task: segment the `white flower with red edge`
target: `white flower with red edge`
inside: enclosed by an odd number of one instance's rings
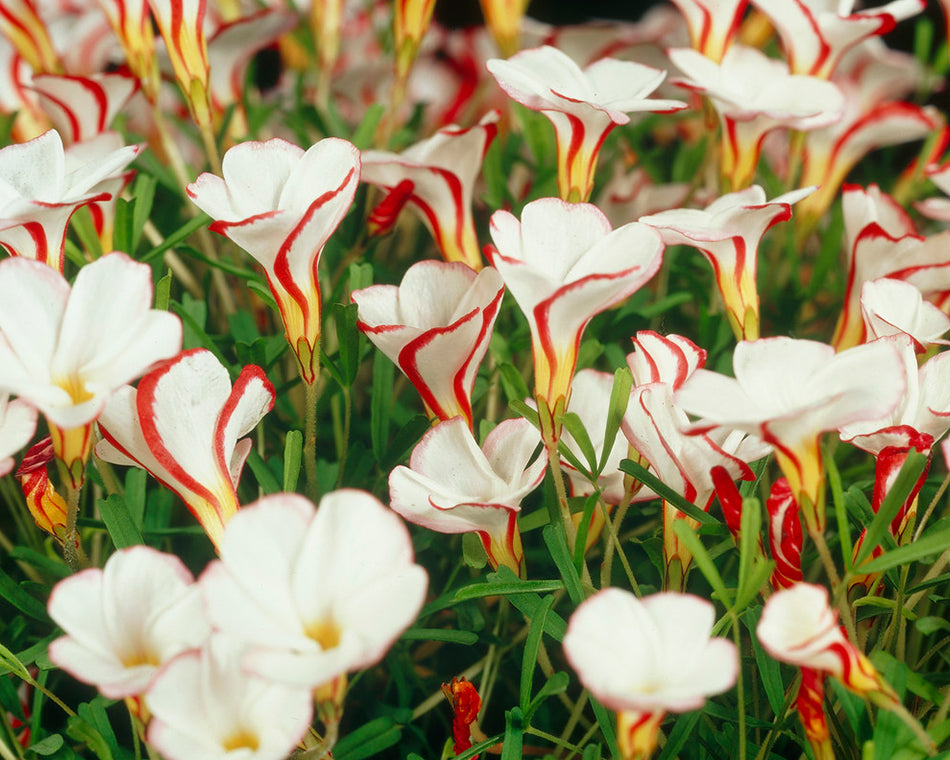
[[[471,394],[479,366],[487,350],[504,291],[501,277],[493,267],[477,273],[465,264],[433,261],[422,261],[410,267],[399,286],[376,285],[352,292],[351,298],[358,306],[358,326],[376,346],[392,360],[416,387],[430,416],[444,421],[460,415],[472,426]]]
[[[0,387],[19,396],[42,412],[49,423],[56,455],[70,468],[74,486],[82,483],[82,467],[92,442],[91,427],[114,391],[148,370],[155,363],[179,353],[182,339],[181,320],[169,313],[152,309],[152,274],[150,266],[134,262],[123,253],[111,253],[81,269],[72,288],[58,271],[36,261],[15,257],[0,262]]]
[[[71,144],[94,138],[108,129],[116,115],[122,111],[138,87],[136,80],[128,75],[119,73],[103,73],[88,77],[57,75],[38,75],[33,77],[31,87],[39,97],[39,103],[65,141]]]
[[[316,382],[321,326],[321,299],[318,272],[319,261],[324,245],[348,212],[357,188],[360,172],[359,151],[349,142],[335,138],[325,138],[306,151],[278,137],[264,142],[244,142],[228,150],[223,159],[223,178],[206,172],[188,186],[187,191],[193,202],[215,220],[210,229],[233,240],[263,266],[283,320],[286,338],[297,358],[302,377],[309,384]]]
[[[687,107],[680,101],[648,98],[666,77],[666,72],[641,64],[605,57],[582,70],[571,58],[556,48],[543,46],[523,51],[506,60],[492,59],[487,64],[489,70],[508,95],[526,107],[544,114],[553,123],[557,143],[559,192],[562,200],[585,201],[591,193],[599,150],[609,132],[616,126],[630,123],[629,113],[670,113]]]
[[[497,131],[498,111],[490,111],[474,127],[462,128],[453,124],[440,129],[435,135],[415,144],[398,154],[384,151],[363,151],[362,156],[362,181],[382,187],[392,198],[394,193],[399,200],[398,207],[388,211],[389,216],[407,203],[415,207],[434,237],[446,261],[463,262],[475,269],[481,269],[482,261],[472,213],[472,199],[475,183],[485,154]]]
[[[714,61],[720,61],[731,43],[739,28],[748,0],[672,0],[685,19],[689,29],[690,41],[692,48]]]
[[[142,151],[142,145],[125,146],[85,159],[77,154],[70,158],[57,131],[51,130],[28,142],[9,146],[0,150],[0,242],[12,255],[38,260],[61,272],[64,267],[64,249],[67,227],[72,214],[79,208],[92,202],[109,199],[111,195],[101,189],[100,183],[120,172]]]
[[[228,372],[210,351],[193,348],[164,363],[143,377],[136,390],[127,385],[114,394],[98,420],[102,439],[96,446],[96,456],[113,464],[141,467],[180,496],[218,548],[226,523],[238,510],[237,486],[244,463],[253,445],[251,438],[244,438],[273,406],[275,395],[274,388],[259,367],[252,365],[243,368],[233,387]]]
[[[49,657],[55,664],[81,681],[92,684],[105,696],[112,699],[138,696],[147,690],[160,666],[181,652],[201,645],[210,635],[211,629],[202,610],[201,596],[191,574],[177,557],[142,545],[117,551],[106,563],[104,569],[88,569],[60,581],[53,589],[48,606],[49,615],[67,634],[50,643]]]
[[[211,563],[200,578],[207,614],[216,629],[245,641],[250,647],[243,659],[244,671],[281,683],[314,689],[342,682],[346,673],[368,667],[379,661],[405,629],[415,620],[425,596],[428,581],[425,571],[414,563],[410,535],[401,520],[369,493],[346,488],[323,496],[318,510],[309,500],[294,494],[272,495],[242,508],[227,525],[218,561]]]
[[[523,575],[523,553],[517,519],[522,500],[539,485],[544,476],[547,460],[545,453],[531,460],[541,441],[538,431],[524,418],[503,421],[490,432],[480,448],[462,417],[436,424],[413,449],[408,467],[396,466],[389,478],[391,508],[411,522],[441,533],[478,533],[493,568],[505,565],[517,575]]]
[[[603,213],[593,205],[569,203],[549,197],[525,205],[520,221],[507,211],[498,211],[491,217],[491,234],[495,245],[486,247],[487,254],[526,317],[532,334],[535,375],[535,395],[552,410],[567,403],[583,330],[593,317],[628,298],[648,281],[661,266],[663,246],[659,234],[645,225],[631,223],[613,230]]]
[[[37,409],[25,401],[17,399],[11,401],[7,393],[0,392],[0,478],[12,472],[15,463],[12,456],[21,450],[31,440],[35,432],[37,420]]]
[[[655,228],[659,231],[666,245],[688,245],[700,251],[712,265],[729,321],[738,339],[755,340],[759,333],[759,298],[756,282],[758,246],[765,232],[772,226],[791,217],[791,205],[808,196],[815,188],[810,187],[797,190],[767,201],[764,190],[757,184],[743,190],[722,196],[703,209],[674,209],[643,217],[639,221]]]
[[[937,221],[950,222],[950,197],[938,197],[924,199],[916,203],[915,207],[920,213],[929,218]],[[943,163],[945,164],[928,167],[925,171],[927,177],[946,196],[950,196],[950,159]]]
[[[856,421],[887,415],[899,404],[906,386],[902,360],[895,346],[881,340],[836,354],[832,346],[812,341],[778,337],[738,343],[733,356],[734,378],[699,368],[676,394],[676,403],[686,411],[704,418],[692,427],[697,433],[721,426],[754,434],[774,448],[776,459],[802,509],[809,531],[821,531],[826,521],[823,506],[823,470],[818,446],[821,433]]]
[[[711,636],[716,611],[711,603],[694,595],[666,592],[639,599],[629,592],[614,587],[600,591],[583,602],[571,616],[563,642],[565,656],[584,686],[603,704],[618,713],[618,744],[624,758],[649,757],[655,747],[659,726],[667,712],[686,712],[701,708],[707,697],[728,690],[734,685],[739,673],[738,653],[733,642]]]
[[[924,300],[921,291],[912,283],[890,278],[881,278],[864,283],[861,294],[861,308],[866,330],[867,341],[894,335],[906,335],[912,340],[916,351],[923,354],[932,343],[943,343],[941,337],[950,327],[950,318],[934,304]]]

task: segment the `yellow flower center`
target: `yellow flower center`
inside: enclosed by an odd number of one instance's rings
[[[324,619],[308,625],[305,632],[308,637],[317,642],[324,651],[332,649],[336,647],[340,644],[342,631],[332,619]]]
[[[228,751],[247,748],[255,752],[259,746],[259,741],[256,735],[242,729],[226,738],[222,743],[223,748]]]
[[[86,390],[85,382],[76,374],[58,378],[54,383],[67,392],[74,404],[80,404],[93,398],[93,394]]]
[[[159,657],[146,649],[142,649],[131,653],[120,660],[125,668],[130,668],[142,665],[148,665],[158,667],[161,663]]]

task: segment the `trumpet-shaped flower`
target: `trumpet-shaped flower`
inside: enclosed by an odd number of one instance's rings
[[[486,252],[528,320],[532,336],[535,377],[535,395],[552,410],[567,403],[583,330],[594,316],[629,297],[654,275],[661,265],[663,246],[659,234],[645,225],[630,223],[613,231],[601,210],[589,204],[571,204],[554,198],[535,201],[525,206],[520,223],[510,212],[498,211],[491,217],[491,234],[495,245],[486,247]]]
[[[401,466],[394,469],[389,478],[392,509],[409,521],[442,533],[477,532],[494,569],[503,564],[520,576],[523,569],[523,553],[517,519],[522,499],[541,483],[547,464],[546,454],[530,461],[541,440],[537,430],[524,418],[503,421],[488,435],[480,449],[463,419],[457,418],[436,424],[412,451],[409,467]]]
[[[699,432],[720,425],[754,434],[773,447],[778,462],[804,515],[809,531],[822,532],[825,522],[823,503],[823,472],[818,445],[820,434],[863,419],[884,416],[896,407],[906,388],[902,359],[894,345],[880,341],[835,354],[833,347],[812,341],[779,337],[738,343],[733,356],[734,379],[699,368],[676,394],[676,403],[688,412],[705,418],[694,427]]]
[[[103,569],[88,569],[60,581],[53,589],[48,606],[49,615],[67,634],[49,644],[49,657],[55,664],[81,681],[95,685],[103,695],[113,699],[138,696],[145,692],[161,665],[181,652],[201,645],[210,636],[210,627],[202,610],[201,596],[191,574],[177,557],[141,545],[115,552]]]
[[[829,78],[845,52],[863,40],[890,31],[897,22],[917,14],[925,8],[925,0],[893,0],[885,5],[853,13],[854,0],[752,0],[755,6],[768,17],[780,36],[793,73]]]
[[[142,149],[140,145],[127,146],[96,156],[90,161],[76,153],[73,158],[64,149],[59,132],[51,130],[28,142],[0,149],[0,242],[11,254],[41,261],[62,273],[64,264],[63,255],[67,226],[73,213],[83,205],[110,198],[110,194],[101,189],[100,183],[124,169]]]
[[[652,331],[638,331],[633,341],[635,350],[625,358],[633,377],[634,387],[653,383],[665,383],[677,391],[695,370],[704,366],[708,353],[685,337],[673,334],[664,336]]]
[[[38,75],[33,77],[31,88],[37,92],[41,106],[61,136],[69,143],[78,143],[95,137],[108,129],[113,119],[125,106],[137,89],[136,80],[126,74],[104,73],[88,77],[52,75]]]
[[[209,91],[209,68],[205,25],[206,0],[147,0],[165,43],[177,81],[197,125],[211,125],[211,118]]]
[[[410,267],[399,286],[378,285],[356,291],[351,296],[358,307],[359,327],[407,376],[420,394],[430,416],[444,421],[460,415],[472,426],[471,394],[479,366],[487,350],[505,287],[497,270],[488,267],[477,274],[464,264],[424,261]]]
[[[764,190],[757,184],[743,190],[724,195],[702,210],[690,209],[675,209],[640,218],[640,222],[656,228],[660,233],[666,245],[688,245],[700,251],[713,267],[718,288],[726,308],[726,312],[737,339],[755,340],[759,333],[759,300],[756,282],[758,246],[765,232],[772,226],[791,217],[791,205],[811,193],[815,188],[804,188],[767,201]]]
[[[10,473],[14,466],[13,455],[19,451],[30,441],[34,434],[37,421],[37,410],[25,401],[18,399],[10,401],[9,394],[0,392],[0,478]]]
[[[9,39],[19,54],[36,73],[58,73],[62,68],[50,37],[48,29],[40,17],[35,3],[31,0],[5,0],[0,7],[0,31]]]
[[[318,511],[308,500],[293,494],[273,495],[241,509],[226,527],[219,560],[209,565],[200,580],[209,618],[217,629],[246,641],[251,646],[243,661],[246,672],[285,684],[315,688],[342,681],[346,673],[375,664],[416,617],[424,599],[427,583],[426,571],[414,563],[410,535],[398,517],[367,492],[340,489],[323,497]]]
[[[151,716],[147,736],[149,742],[168,760],[227,760],[239,757],[243,760],[281,760],[289,756],[310,725],[313,711],[312,696],[306,688],[294,688],[242,672],[241,660],[245,650],[243,643],[225,635],[215,634],[201,648],[182,653],[163,666],[156,676],[145,697],[145,702]]]
[[[100,0],[99,5],[122,46],[129,69],[138,80],[147,99],[153,103],[157,102],[161,82],[157,57],[155,53],[154,33],[147,0]]]
[[[659,726],[667,712],[684,712],[699,709],[707,697],[728,690],[736,682],[739,666],[737,650],[731,641],[710,637],[716,611],[711,603],[693,595],[661,592],[641,599],[622,589],[607,588],[585,600],[571,616],[563,643],[565,655],[584,686],[606,706],[618,712],[618,744],[624,758],[649,757],[655,746]]]
[[[258,366],[245,366],[233,387],[226,369],[208,350],[194,349],[182,353],[153,370],[142,379],[137,390],[127,386],[115,392],[99,419],[99,428],[103,438],[96,447],[97,457],[113,464],[137,466],[145,469],[183,500],[218,548],[226,524],[239,507],[236,489],[245,460],[252,447],[251,438],[244,438],[273,406],[275,395],[274,388]]]
[[[49,478],[48,469],[55,457],[49,436],[47,436],[31,447],[22,460],[14,475],[20,483],[27,506],[38,527],[50,534],[61,544],[65,543],[68,508],[66,502],[53,486]],[[73,550],[78,549],[74,537]]]
[[[767,601],[756,629],[756,634],[765,651],[777,660],[800,667],[813,669],[836,677],[850,690],[863,695],[881,695],[890,700],[897,700],[893,690],[881,677],[868,659],[846,637],[838,621],[838,614],[830,608],[827,589],[813,584],[799,583],[775,593]]]
[[[134,262],[123,253],[113,253],[81,268],[72,289],[59,272],[38,262],[16,257],[0,262],[0,387],[23,398],[42,412],[49,423],[56,454],[71,471],[74,486],[82,482],[82,469],[92,441],[91,426],[114,391],[145,372],[153,364],[176,354],[181,348],[182,330],[180,319],[171,314],[151,309],[152,285],[150,266]]]
[[[397,77],[403,81],[407,77],[417,54],[423,38],[428,28],[435,6],[435,0],[397,0],[394,5],[394,42],[396,61]]]
[[[529,0],[479,0],[485,21],[503,55],[510,56],[517,52],[521,25]]]
[[[908,282],[889,278],[881,278],[863,284],[861,298],[861,307],[868,340],[903,334],[911,338],[918,353],[923,353],[931,343],[940,342],[940,337],[950,329],[950,318],[934,304],[924,301],[922,294],[916,286]]]
[[[860,307],[861,290],[865,282],[887,277],[909,281],[926,294],[950,290],[950,231],[924,238],[917,235],[911,220],[902,207],[891,197],[873,185],[866,190],[857,186],[845,186],[842,203],[844,214],[848,268],[843,308],[831,341],[838,351],[864,342],[866,334]]]
[[[720,61],[728,48],[740,25],[748,0],[672,0],[685,18],[689,31],[691,47],[713,61]]]
[[[279,138],[263,142],[244,142],[228,150],[223,161],[223,178],[206,172],[187,188],[188,195],[196,205],[214,219],[211,229],[233,240],[264,267],[270,287],[280,310],[288,342],[296,355],[303,379],[309,384],[316,382],[321,328],[321,301],[318,277],[319,259],[325,244],[349,210],[358,184],[360,169],[359,151],[350,143],[333,137],[322,140],[306,151]]]
[[[742,45],[732,45],[719,64],[692,49],[673,49],[668,52],[671,62],[688,77],[676,83],[707,96],[718,113],[722,128],[722,173],[730,182],[734,191],[747,186],[754,178],[762,141],[769,131],[781,127],[803,130],[812,129],[832,123],[840,117],[844,104],[843,96],[835,85],[809,76],[791,74],[784,62],[769,58],[756,49]]]
[[[497,131],[498,111],[491,111],[474,127],[466,128],[450,125],[441,129],[433,136],[415,144],[399,154],[382,151],[365,151],[362,155],[362,180],[381,187],[392,196],[397,193],[401,204],[410,203],[416,208],[433,235],[445,259],[450,262],[464,262],[474,269],[481,269],[482,262],[471,209],[474,185],[484,156]]]
[[[648,97],[662,82],[667,73],[645,65],[609,58],[601,59],[582,70],[572,59],[556,48],[545,46],[520,52],[507,60],[491,59],[486,66],[508,95],[529,109],[541,112],[551,121],[556,132],[559,192],[563,200],[585,201],[591,193],[599,150],[609,132],[616,126],[630,123],[629,113],[668,113],[686,108],[685,102],[671,100],[652,100]]]

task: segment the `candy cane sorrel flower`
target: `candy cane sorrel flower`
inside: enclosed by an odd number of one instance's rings
[[[242,661],[247,672],[281,683],[315,689],[325,687],[317,696],[338,703],[342,697],[346,673],[375,664],[416,617],[424,599],[427,585],[426,571],[414,563],[410,535],[401,520],[367,492],[344,489],[323,496],[318,511],[308,499],[292,494],[273,495],[241,509],[227,525],[218,561],[211,563],[200,579],[209,618],[218,630],[246,641],[251,646]]]
[[[201,597],[191,574],[177,557],[143,546],[137,546],[115,552],[102,569],[88,569],[59,582],[53,589],[48,606],[50,616],[67,634],[50,643],[49,657],[55,664],[81,681],[95,685],[104,696],[114,699],[138,696],[146,690],[160,666],[182,651],[201,645],[211,633],[210,628],[202,610]]]
[[[582,70],[571,58],[556,48],[544,46],[520,52],[507,60],[491,59],[486,66],[508,95],[529,109],[541,112],[554,126],[557,144],[559,194],[564,201],[586,201],[592,191],[598,154],[603,141],[614,127],[630,123],[629,113],[670,113],[687,107],[684,102],[672,100],[652,100],[648,97],[662,82],[667,73],[645,65],[605,57]]]
[[[899,403],[906,386],[902,361],[897,350],[887,342],[879,341],[836,354],[831,346],[812,341],[778,337],[739,342],[733,356],[734,378],[698,368],[676,394],[676,401],[685,411],[705,418],[693,428],[700,432],[720,424],[756,435],[774,448],[776,459],[802,509],[808,531],[821,534],[825,524],[823,501],[823,472],[819,447],[820,434],[855,421],[885,416]]]
[[[481,268],[482,260],[472,214],[472,198],[475,182],[485,154],[497,131],[498,111],[491,111],[473,127],[466,128],[450,125],[439,130],[435,135],[415,144],[398,154],[384,151],[365,151],[362,155],[362,180],[384,188],[389,195],[384,203],[393,202],[397,196],[400,204],[408,203],[415,207],[432,233],[445,259],[450,262],[464,262],[476,270]]]
[[[13,470],[14,464],[13,456],[31,440],[35,432],[37,420],[37,410],[25,401],[21,400],[9,400],[9,394],[0,392],[0,477],[7,475]]]
[[[501,277],[493,267],[477,273],[465,264],[423,260],[410,267],[399,286],[376,285],[353,292],[351,298],[358,305],[359,327],[374,344],[394,362],[416,387],[430,416],[444,421],[460,415],[472,426],[471,394],[479,366],[487,350],[504,291]]]
[[[358,185],[360,170],[359,151],[349,142],[335,138],[323,139],[306,151],[282,139],[275,138],[264,142],[244,142],[228,150],[223,159],[223,178],[206,172],[187,188],[188,195],[197,206],[216,220],[210,228],[234,241],[263,266],[283,320],[287,340],[296,355],[302,377],[309,384],[316,382],[321,330],[321,299],[318,276],[319,261],[324,245],[348,212]]]
[[[547,464],[546,454],[531,459],[541,440],[537,430],[524,418],[503,421],[487,435],[481,449],[461,417],[434,426],[413,449],[409,466],[396,466],[389,478],[392,509],[411,522],[442,533],[475,532],[481,540],[493,569],[505,565],[517,575],[523,575],[523,551],[517,519],[522,499],[541,483]]]
[[[634,222],[612,230],[606,216],[595,206],[582,203],[574,204],[548,197],[525,205],[520,221],[507,211],[498,211],[491,217],[491,235],[495,245],[486,247],[487,254],[526,317],[532,334],[536,397],[552,411],[567,403],[583,330],[594,316],[626,299],[646,283],[661,266],[663,246],[659,234],[647,226]]]
[[[233,387],[226,369],[210,351],[194,349],[182,353],[148,373],[135,389],[126,385],[113,395],[99,419],[99,429],[103,437],[96,447],[97,457],[113,464],[137,466],[146,470],[182,499],[218,548],[225,525],[239,507],[236,488],[246,458],[252,447],[251,438],[240,438],[249,433],[272,407],[275,399],[274,388],[259,367],[252,365],[243,368]]]
[[[618,745],[624,758],[647,758],[655,748],[659,726],[667,712],[685,712],[701,708],[707,697],[730,689],[736,681],[739,665],[737,650],[731,641],[709,637],[716,617],[712,603],[692,595],[675,593],[660,593],[640,599],[621,589],[609,588],[600,591],[582,603],[570,618],[563,644],[565,655],[584,686],[607,707],[617,711]]]
[[[182,330],[180,319],[169,313],[151,309],[152,293],[151,267],[135,262],[123,253],[111,253],[81,268],[72,288],[57,270],[35,261],[17,257],[0,261],[0,388],[17,395],[37,408],[48,420],[55,454],[68,467],[74,488],[82,484],[84,464],[92,443],[92,425],[115,390],[145,372],[153,363],[174,356],[181,348]]]

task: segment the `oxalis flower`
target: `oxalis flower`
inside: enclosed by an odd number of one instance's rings
[[[780,337],[738,343],[733,356],[734,379],[703,369],[696,370],[675,395],[676,403],[689,413],[705,418],[692,428],[699,433],[720,425],[756,435],[774,448],[777,461],[799,503],[809,532],[820,533],[824,530],[823,471],[819,447],[820,434],[852,422],[885,416],[899,403],[906,386],[901,358],[892,344],[880,341],[836,354],[831,346],[812,341]]]
[[[428,585],[425,571],[413,562],[411,539],[402,521],[369,493],[342,489],[323,496],[318,511],[308,499],[292,494],[273,495],[241,509],[227,525],[218,561],[213,562],[200,578],[208,615],[216,629],[245,641],[250,647],[242,661],[246,672],[280,683],[317,689],[317,701],[331,704],[325,711],[339,715],[346,673],[375,665],[417,615]]]
[[[472,214],[472,198],[475,182],[485,154],[497,132],[498,111],[492,111],[482,118],[477,125],[467,128],[450,125],[439,130],[435,135],[411,146],[399,154],[383,151],[365,151],[362,155],[362,180],[384,188],[389,195],[383,204],[396,202],[399,208],[408,203],[417,209],[426,225],[432,233],[446,261],[463,262],[476,270],[481,268],[482,262]]]
[[[756,282],[758,246],[766,231],[775,224],[791,218],[791,205],[814,191],[811,187],[791,192],[768,201],[761,186],[754,185],[744,190],[724,195],[704,209],[675,209],[640,218],[640,222],[656,228],[660,233],[666,245],[688,245],[700,251],[713,267],[719,291],[726,308],[728,319],[738,340],[753,340],[759,337],[759,299]]]
[[[126,146],[88,160],[78,155],[72,157],[64,149],[59,132],[51,130],[28,142],[8,146],[0,150],[0,243],[13,255],[38,260],[62,273],[64,266],[63,251],[68,223],[73,213],[83,205],[108,199],[112,196],[99,186],[102,181],[115,175],[127,166],[143,148],[139,145]]]
[[[82,485],[84,464],[92,443],[91,427],[114,391],[145,372],[152,364],[176,354],[181,348],[182,328],[180,320],[172,314],[151,309],[152,283],[150,266],[134,262],[123,253],[111,253],[81,269],[72,288],[58,271],[36,261],[15,257],[0,262],[0,388],[17,395],[38,409],[48,421],[56,455],[68,467],[73,487]]]
[[[491,217],[491,235],[495,245],[486,247],[486,254],[497,269],[526,317],[532,334],[536,398],[551,411],[566,407],[583,330],[594,316],[624,300],[645,284],[661,266],[663,246],[659,234],[646,226],[634,222],[613,230],[604,214],[593,205],[573,204],[549,197],[525,205],[520,221],[507,211],[498,211]]]
[[[529,109],[542,112],[551,122],[556,132],[559,192],[562,199],[574,202],[587,201],[592,190],[598,154],[603,141],[615,126],[630,123],[629,112],[668,113],[687,108],[684,102],[672,100],[652,100],[648,97],[664,80],[666,72],[644,65],[605,57],[582,70],[569,56],[554,47],[543,46],[521,52],[507,60],[495,59],[489,60],[486,66],[508,95]]]
[[[323,139],[306,151],[279,138],[263,142],[245,142],[229,149],[223,159],[223,178],[206,172],[187,187],[187,194],[197,206],[216,220],[210,228],[234,241],[263,266],[283,320],[287,340],[296,355],[302,377],[308,385],[316,382],[321,330],[321,301],[318,276],[319,259],[324,246],[350,208],[359,181],[360,167],[359,151],[349,142],[334,138]]]
[[[49,615],[67,634],[49,644],[49,657],[55,664],[81,681],[95,685],[104,696],[113,699],[138,696],[145,692],[160,666],[182,651],[201,645],[210,634],[210,627],[202,611],[201,598],[192,576],[177,557],[143,546],[135,546],[115,553],[102,569],[88,569],[59,582],[53,589],[48,605]]]
[[[655,748],[659,727],[667,712],[685,712],[701,708],[707,696],[718,694],[732,687],[738,675],[739,663],[735,645],[724,639],[709,637],[716,617],[712,603],[692,595],[675,593],[660,593],[640,599],[621,589],[609,588],[600,591],[582,603],[570,618],[563,644],[565,655],[585,687],[607,707],[617,711],[617,737],[621,755],[628,760],[648,757]]]
[[[207,349],[192,349],[166,362],[142,378],[137,390],[126,385],[115,393],[99,419],[99,428],[103,438],[96,447],[97,457],[113,464],[141,467],[180,496],[218,548],[225,525],[239,507],[236,489],[245,460],[252,446],[251,438],[243,438],[273,406],[276,392],[262,370],[254,365],[244,367],[233,387],[226,369]]]
[[[530,461],[541,440],[537,430],[524,418],[503,421],[491,431],[480,448],[461,417],[438,424],[427,433],[412,452],[409,467],[395,467],[389,478],[391,507],[408,521],[442,533],[476,532],[481,540],[493,569],[505,565],[517,575],[523,575],[523,551],[517,519],[522,499],[541,483],[547,464],[546,454]]]
[[[478,273],[464,264],[424,261],[410,267],[399,286],[377,285],[354,291],[351,297],[358,307],[358,326],[370,340],[398,366],[418,391],[430,416],[443,421],[460,415],[472,426],[471,394],[479,366],[487,350],[505,287],[496,269],[487,268]]]
[[[21,400],[10,401],[9,394],[0,392],[0,478],[13,471],[14,463],[13,455],[23,448],[32,438],[36,429],[37,417],[37,410],[25,401]]]

